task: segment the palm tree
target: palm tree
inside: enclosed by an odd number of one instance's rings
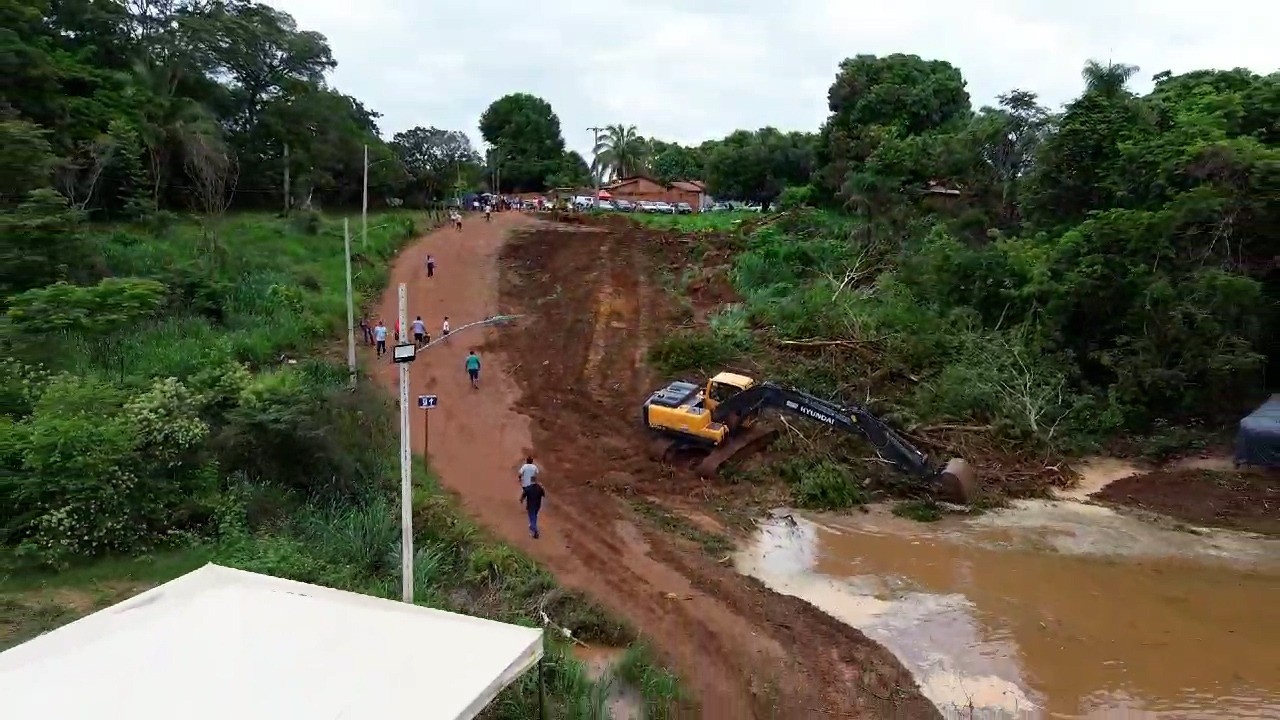
[[[635,126],[612,125],[607,127],[593,150],[594,158],[592,172],[602,180],[632,176],[644,172],[648,167],[650,148],[648,141],[639,135]]]
[[[1125,92],[1127,83],[1139,70],[1138,66],[1108,62],[1104,64],[1091,60],[1086,63],[1082,73],[1086,86],[1086,92],[1095,92],[1105,97],[1114,98]]]

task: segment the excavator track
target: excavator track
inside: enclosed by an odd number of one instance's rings
[[[722,444],[711,451],[697,466],[697,473],[704,478],[714,478],[724,464],[738,457],[761,449],[778,436],[778,430],[762,423],[757,423],[731,437]]]

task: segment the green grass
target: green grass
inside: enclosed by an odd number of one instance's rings
[[[646,717],[652,720],[680,717],[682,706],[688,699],[676,676],[656,662],[653,654],[648,647],[642,644],[633,644],[624,654],[613,671],[617,677],[639,691],[645,705]]]
[[[719,533],[707,531],[685,518],[680,516],[653,502],[635,499],[632,503],[637,512],[655,524],[664,532],[686,538],[696,543],[714,559],[719,560],[734,550],[734,544],[731,538]]]
[[[210,562],[387,598],[399,598],[399,517],[390,402],[372,383],[361,383],[355,394],[345,391],[346,369],[315,356],[346,327],[342,220],[305,215],[288,221],[265,214],[230,215],[215,226],[213,242],[196,223],[181,222],[162,228],[125,227],[89,229],[113,275],[151,277],[166,283],[172,296],[163,314],[104,342],[62,336],[55,354],[43,342],[24,350],[21,360],[118,385],[127,395],[163,376],[194,383],[202,375],[217,388],[228,362],[246,363],[253,372],[248,387],[260,395],[284,392],[314,405],[277,419],[288,452],[299,452],[298,442],[316,443],[320,481],[299,472],[290,485],[275,477],[224,476],[211,522],[158,543],[146,554],[79,559],[54,570],[11,548],[0,549],[0,648],[9,647]],[[464,516],[423,465],[418,464],[415,503],[415,600],[420,604],[531,626],[539,625],[542,612],[583,641],[625,648],[636,641],[636,633],[580,596],[559,588],[552,577],[527,557],[491,539]],[[362,243],[353,224],[357,302],[364,304],[379,296],[396,253],[429,223],[421,213],[395,212],[370,217],[368,243]],[[547,633],[545,676],[550,717],[589,717],[608,694],[569,653],[569,641],[554,630]],[[529,673],[500,696],[484,717],[517,719],[536,716],[536,674]],[[248,443],[273,442],[251,427],[230,439],[231,450]],[[301,358],[299,365],[281,368],[275,361],[281,353]],[[200,452],[221,459],[228,447],[211,444]]]
[[[724,232],[736,229],[745,221],[758,220],[762,217],[762,213],[741,211],[718,211],[681,215],[634,213],[626,215],[638,224],[656,229],[673,230],[695,233],[700,232]]]

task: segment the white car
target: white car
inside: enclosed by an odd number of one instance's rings
[[[643,200],[636,202],[636,210],[640,212],[655,212],[655,203],[651,201]]]
[[[676,207],[664,201],[658,201],[653,203],[652,206],[651,212],[671,214],[676,214]]]

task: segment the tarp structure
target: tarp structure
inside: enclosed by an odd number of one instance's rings
[[[1235,461],[1239,466],[1244,464],[1263,467],[1280,468],[1280,395],[1273,395],[1270,399],[1255,411],[1240,421],[1236,442]]]
[[[538,662],[542,654],[542,631],[211,565],[202,568],[0,654],[0,716],[6,720],[70,720],[116,718],[135,720],[301,720],[414,718],[437,719],[473,718],[507,685]]]

